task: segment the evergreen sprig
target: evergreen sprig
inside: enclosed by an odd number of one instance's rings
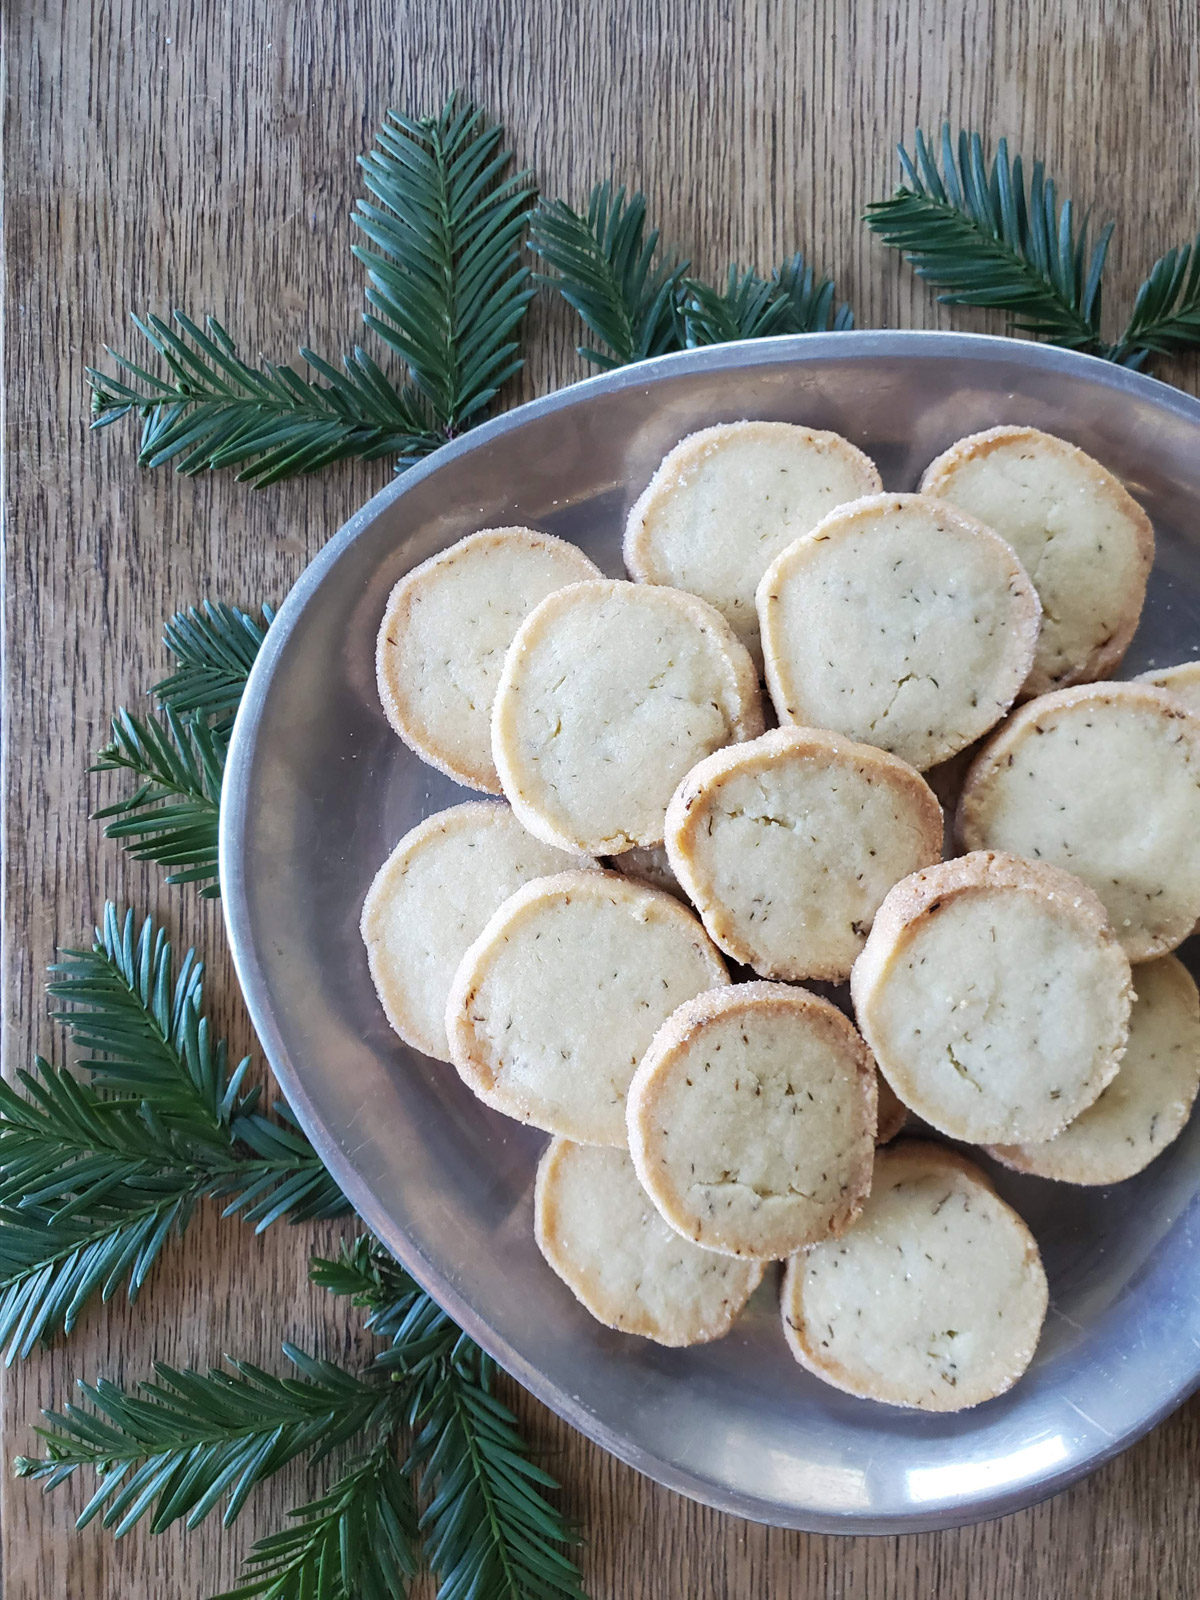
[[[381,1600],[404,1600],[410,1579],[420,1570],[414,1553],[419,1539],[410,1478],[396,1458],[389,1439],[346,1468],[324,1494],[289,1513],[296,1524],[255,1543],[244,1564],[252,1575],[244,1582],[215,1600]]]
[[[723,288],[714,287],[689,274],[690,262],[660,248],[660,230],[647,227],[646,196],[602,183],[593,188],[585,213],[577,213],[562,199],[540,204],[531,229],[531,246],[553,272],[540,275],[576,310],[601,347],[581,345],[578,352],[597,366],[608,369],[673,350],[771,335],[845,329],[854,323],[848,305],[834,307],[835,287],[830,279],[817,280],[799,252],[767,278],[731,266]]]
[[[419,1471],[423,1510],[419,1521],[429,1563],[439,1579],[439,1600],[582,1600],[581,1574],[562,1548],[576,1542],[542,1492],[557,1487],[554,1479],[531,1461],[512,1414],[492,1393],[493,1363],[464,1335],[459,1335],[412,1407],[413,1441],[411,1459]]]
[[[176,670],[149,691],[162,708],[178,715],[202,718],[219,735],[228,736],[250,671],[276,613],[264,602],[257,616],[222,602],[205,601],[201,607],[191,607],[174,615],[164,629],[163,642],[176,661]]]
[[[1032,164],[1027,182],[1021,156],[1010,157],[1006,139],[1001,139],[989,164],[980,134],[961,131],[955,141],[947,124],[942,129],[940,153],[918,128],[912,153],[899,146],[903,182],[892,197],[867,207],[865,222],[885,243],[901,251],[919,276],[943,290],[940,302],[1006,311],[1011,329],[1137,368],[1152,353],[1172,354],[1200,345],[1200,274],[1195,245],[1169,251],[1157,261],[1140,288],[1126,328],[1116,341],[1107,340],[1101,326],[1103,277],[1114,224],[1107,221],[1089,246],[1089,216],[1077,222],[1074,204],[1059,197],[1040,160]]]
[[[305,379],[292,366],[263,360],[256,366],[246,361],[226,329],[211,315],[201,325],[180,310],[172,312],[176,328],[157,315],[131,315],[131,321],[162,361],[165,371],[154,372],[106,347],[121,376],[86,368],[92,391],[93,427],[105,427],[132,413],[144,421],[138,459],[147,468],[173,463],[184,476],[221,468],[236,468],[238,479],[260,489],[292,476],[315,472],[337,461],[395,456],[404,465],[443,443],[432,408],[416,386],[395,387],[365,350],[357,346],[343,357],[342,372],[307,347],[300,346],[301,359],[324,381]]]
[[[947,124],[942,131],[940,168],[932,146],[918,129],[912,157],[900,146],[904,183],[891,198],[867,207],[866,224],[888,244],[902,251],[919,276],[944,289],[942,303],[1000,308],[1009,312],[1014,327],[1080,350],[1099,352],[1104,344],[1100,331],[1101,280],[1113,225],[1105,226],[1089,250],[1087,217],[1077,229],[1071,200],[1060,203],[1040,161],[1034,163],[1027,186],[1020,156],[1011,160],[1003,138],[989,167],[979,134],[959,133],[956,147]]]
[[[7,1360],[26,1357],[38,1342],[70,1330],[95,1294],[108,1301],[122,1286],[133,1300],[170,1237],[184,1232],[199,1201],[213,1197],[260,1229],[285,1216],[294,1221],[343,1213],[346,1202],[302,1134],[285,1117],[273,1119],[258,1109],[258,1089],[246,1086],[249,1057],[230,1070],[225,1040],[214,1040],[203,1012],[202,969],[189,951],[175,973],[169,941],[148,919],[138,931],[131,912],[122,918],[110,904],[91,950],[67,950],[52,970],[51,995],[70,1009],[58,1014],[83,1057],[74,1071],[35,1061],[35,1071],[18,1073],[18,1085],[0,1084],[0,1345],[7,1345]]]
[[[853,314],[847,303],[835,304],[835,288],[832,278],[816,279],[813,269],[799,251],[766,279],[753,271],[742,272],[731,266],[723,292],[689,276],[681,283],[679,308],[685,345],[690,348],[712,344],[777,335],[847,330],[853,326]]]
[[[563,199],[541,203],[533,218],[530,246],[553,272],[539,275],[541,281],[554,285],[605,349],[580,345],[578,353],[605,370],[682,347],[677,302],[689,263],[660,253],[660,230],[646,231],[646,196],[603,182],[592,189],[585,214],[576,213]]]
[[[373,151],[359,161],[373,201],[360,201],[352,219],[375,247],[353,247],[369,276],[367,324],[404,359],[443,436],[450,438],[478,416],[521,365],[517,332],[533,293],[528,268],[521,263],[521,244],[536,195],[528,171],[510,173],[512,153],[503,148],[503,131],[462,95],[453,95],[437,118],[416,119],[390,112]]]
[[[19,1458],[16,1471],[52,1491],[86,1467],[96,1473],[96,1486],[77,1522],[80,1527],[97,1517],[119,1537],[146,1516],[154,1533],[180,1520],[192,1529],[224,1503],[223,1523],[235,1520],[254,1488],[297,1457],[314,1467],[335,1453],[344,1458],[326,1490],[291,1513],[293,1525],[256,1543],[246,1559],[246,1580],[218,1600],[401,1600],[423,1558],[439,1577],[438,1600],[584,1600],[578,1570],[565,1552],[576,1539],[543,1494],[555,1481],[531,1462],[512,1415],[492,1394],[494,1366],[375,1240],[364,1235],[330,1261],[313,1259],[312,1280],[370,1310],[368,1325],[388,1346],[356,1373],[284,1345],[298,1377],[277,1378],[244,1361],[204,1374],[157,1365],[154,1380],[128,1392],[107,1381],[79,1385],[86,1402],[46,1413],[42,1456]]]
[[[494,1364],[376,1242],[365,1236],[342,1250],[336,1261],[315,1260],[309,1268],[314,1281],[368,1309],[369,1330],[391,1342],[376,1364],[393,1375],[405,1394],[411,1442],[407,1465],[417,1478],[421,1514],[419,1523],[427,1560],[439,1579],[439,1600],[583,1600],[580,1574],[565,1551],[579,1541],[542,1492],[557,1487],[554,1479],[531,1461],[512,1414],[493,1394]]]
[[[121,841],[135,860],[151,860],[173,869],[165,880],[170,884],[197,883],[204,898],[217,897],[219,809],[227,740],[197,717],[179,715],[168,706],[160,716],[152,713],[139,718],[122,707],[112,719],[112,740],[97,753],[92,772],[130,772],[139,782],[130,793],[92,813],[94,819],[105,821],[105,837]]]
[[[398,1394],[384,1374],[371,1369],[361,1377],[285,1344],[284,1351],[301,1376],[279,1379],[246,1362],[232,1362],[233,1372],[211,1369],[207,1375],[155,1364],[156,1381],[143,1383],[130,1393],[106,1380],[78,1386],[91,1405],[68,1404],[62,1412],[47,1411],[49,1426],[36,1429],[44,1444],[42,1458],[17,1458],[17,1475],[40,1480],[48,1491],[58,1487],[85,1466],[95,1470],[98,1484],[76,1522],[81,1528],[97,1517],[119,1537],[149,1514],[151,1532],[160,1532],[179,1519],[193,1529],[224,1501],[223,1524],[235,1521],[253,1489],[299,1455],[315,1464],[371,1428],[394,1428],[399,1419]]]
[[[92,816],[106,822],[105,836],[121,841],[137,860],[151,860],[171,869],[166,880],[169,884],[196,883],[203,897],[217,896],[220,793],[233,719],[251,668],[275,612],[264,603],[257,618],[231,605],[208,602],[176,614],[166,626],[163,640],[177,661],[176,670],[151,690],[161,711],[138,718],[122,707],[113,719],[111,741],[98,752],[92,771],[131,773],[138,781],[134,789]]]
[[[1171,355],[1200,346],[1200,237],[1199,233],[1191,244],[1167,251],[1154,265],[1138,291],[1129,322],[1117,347],[1116,358],[1130,365],[1139,365],[1151,353]]]
[[[407,362],[406,380],[395,384],[366,350],[356,345],[337,367],[304,345],[299,355],[315,376],[307,379],[289,364],[247,361],[226,329],[211,315],[200,323],[177,309],[173,325],[159,316],[133,316],[131,321],[163,363],[157,373],[109,348],[116,374],[88,367],[94,428],[136,413],[144,422],[138,461],[148,468],[171,463],[183,474],[229,467],[257,489],[347,459],[395,457],[398,469],[410,464],[480,417],[501,385],[520,368],[519,329],[532,293],[519,248],[535,195],[526,173],[509,174],[510,154],[501,148],[502,135],[469,100],[454,94],[438,115],[416,119],[391,113],[362,165],[371,199],[360,201],[353,217],[374,248],[355,247],[369,275],[367,325]]]

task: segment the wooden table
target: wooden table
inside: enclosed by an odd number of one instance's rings
[[[111,713],[163,673],[159,625],[177,607],[209,595],[246,603],[282,596],[324,539],[389,476],[387,464],[343,469],[254,495],[225,476],[190,481],[137,469],[132,426],[90,437],[83,370],[108,342],[129,351],[128,309],[213,311],[247,346],[287,360],[301,341],[334,355],[358,335],[362,281],[349,252],[356,165],[386,107],[427,110],[460,83],[502,118],[547,191],[577,199],[609,173],[647,189],[653,214],[706,272],[735,260],[768,266],[799,245],[837,276],[864,326],[946,326],[950,319],[856,220],[895,180],[894,140],[945,115],[1044,156],[1069,193],[1119,217],[1109,302],[1124,302],[1144,262],[1198,226],[1197,12],[1193,0],[860,0],[354,0],[194,0],[186,6],[124,0],[93,7],[29,0],[13,6],[7,41],[7,634],[6,1071],[63,1047],[46,1020],[41,984],[56,943],[80,943],[106,895],[128,900],[204,951],[222,1025],[249,1048],[215,907],[125,860],[87,815],[109,790],[85,772]],[[1192,1600],[1200,1590],[1200,1405],[1186,1407],[1130,1452],[1057,1500],[994,1524],[941,1535],[846,1540],[767,1530],[692,1505],[632,1473],[521,1396],[518,1410],[590,1538],[584,1566],[596,1600],[864,1600],[1020,1600],[1087,1593],[1099,1600]],[[307,1253],[333,1244],[336,1228],[278,1229],[264,1238],[207,1214],[155,1273],[139,1304],[92,1309],[71,1341],[11,1371],[4,1395],[4,1455],[27,1449],[38,1407],[64,1403],[76,1376],[136,1379],[155,1358],[202,1367],[229,1352],[278,1367],[281,1336],[342,1359],[359,1343],[358,1315],[306,1285]],[[306,1491],[298,1472],[260,1494],[232,1534],[73,1533],[83,1486],[48,1500],[4,1472],[2,1494],[5,1600],[199,1599],[234,1581],[239,1553]],[[582,371],[562,307],[538,304],[523,395],[571,381]],[[1164,373],[1195,390],[1196,368]],[[986,329],[986,318],[963,312],[955,325]]]

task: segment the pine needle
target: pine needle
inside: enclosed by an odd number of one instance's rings
[[[918,129],[912,157],[903,146],[899,147],[904,181],[892,198],[867,207],[866,224],[889,245],[902,251],[919,276],[944,290],[939,299],[945,304],[979,306],[1007,311],[1012,327],[1067,347],[1099,354],[1110,353],[1100,331],[1102,279],[1113,226],[1105,225],[1089,249],[1087,215],[1077,226],[1072,201],[1059,202],[1054,182],[1046,177],[1042,161],[1034,162],[1027,185],[1020,156],[1011,159],[1003,138],[989,167],[979,134],[962,132],[955,143],[946,124],[942,131],[940,167],[932,146]]]
[[[469,100],[455,94],[437,116],[415,119],[390,113],[371,153],[360,161],[371,198],[359,202],[352,219],[371,242],[354,250],[369,272],[367,325],[408,364],[405,380],[395,384],[366,350],[356,345],[337,366],[303,345],[299,355],[315,377],[307,378],[290,365],[246,359],[215,316],[197,320],[176,309],[172,323],[153,315],[131,319],[162,364],[157,372],[110,349],[116,373],[88,368],[94,427],[104,427],[134,413],[143,420],[139,462],[148,468],[171,464],[182,474],[229,468],[257,489],[349,459],[373,460],[391,455],[402,469],[480,418],[499,389],[520,367],[519,332],[532,291],[519,252],[534,195],[527,173],[509,174],[510,154],[501,148],[502,135]]]
[[[152,689],[162,713],[136,717],[122,707],[112,721],[112,739],[97,755],[91,771],[131,773],[137,786],[114,803],[93,812],[93,819],[106,821],[105,836],[122,842],[136,860],[151,860],[171,869],[166,880],[169,884],[196,883],[203,898],[218,896],[220,796],[230,733],[247,678],[275,612],[264,603],[259,619],[224,603],[209,602],[176,614],[166,626],[165,643],[175,657],[178,669]]]
[[[1156,262],[1138,291],[1130,320],[1116,348],[1114,358],[1129,366],[1140,366],[1149,354],[1175,355],[1200,346],[1200,234],[1192,243],[1169,251]]]
[[[313,1260],[309,1274],[316,1282],[370,1310],[369,1329],[390,1342],[376,1366],[391,1373],[405,1395],[413,1440],[406,1468],[418,1476],[421,1530],[427,1561],[439,1578],[438,1600],[582,1600],[581,1574],[565,1552],[579,1541],[544,1493],[557,1487],[553,1479],[531,1461],[514,1416],[492,1394],[493,1364],[375,1240],[365,1237],[342,1249],[337,1261]]]
[[[260,489],[289,477],[312,473],[338,461],[393,456],[406,465],[444,442],[427,400],[414,385],[395,388],[367,352],[357,346],[343,358],[342,372],[304,346],[301,357],[323,381],[306,380],[293,367],[264,360],[256,367],[244,359],[225,328],[211,315],[201,325],[181,310],[172,313],[178,330],[156,315],[130,317],[134,325],[162,361],[166,372],[155,373],[109,348],[107,352],[123,376],[86,368],[92,391],[93,427],[105,427],[132,413],[144,421],[138,463],[151,468],[173,463],[182,475],[235,467],[237,479]]]
[[[398,1409],[395,1387],[374,1374],[361,1378],[285,1344],[284,1351],[301,1376],[279,1379],[246,1362],[232,1362],[233,1372],[213,1369],[206,1374],[155,1364],[155,1379],[127,1393],[108,1380],[78,1385],[89,1405],[68,1404],[62,1412],[47,1411],[49,1426],[36,1429],[45,1447],[42,1458],[17,1458],[16,1473],[56,1488],[85,1466],[94,1470],[98,1485],[75,1523],[80,1529],[97,1517],[119,1537],[149,1514],[151,1532],[160,1532],[179,1519],[193,1529],[224,1500],[223,1524],[234,1522],[254,1487],[300,1455],[316,1463],[367,1430],[392,1423]]]
[[[0,1083],[0,1340],[11,1362],[60,1331],[69,1334],[86,1304],[97,1294],[106,1301],[122,1287],[133,1300],[169,1239],[185,1232],[197,1204],[204,1198],[222,1199],[227,1213],[240,1212],[260,1230],[283,1217],[293,1222],[345,1212],[346,1202],[307,1141],[282,1106],[272,1120],[258,1109],[258,1090],[246,1085],[249,1057],[230,1070],[226,1042],[213,1039],[203,1010],[202,969],[190,951],[175,972],[169,941],[148,919],[138,930],[131,912],[121,917],[110,904],[91,950],[64,951],[51,971],[50,994],[69,1008],[58,1015],[83,1057],[76,1069],[54,1068],[40,1059],[12,1085]]]
[[[528,172],[510,173],[511,153],[502,147],[503,131],[466,98],[455,93],[438,116],[416,119],[391,112],[378,135],[376,148],[360,162],[372,200],[360,201],[352,218],[374,247],[354,246],[354,253],[369,272],[367,325],[402,356],[445,437],[451,437],[478,418],[504,382],[520,369],[518,330],[533,293],[528,269],[521,262],[521,243],[536,196]]]
[[[565,201],[543,202],[534,216],[530,246],[553,271],[539,277],[556,288],[603,347],[581,345],[578,352],[594,364],[607,369],[679,349],[775,335],[845,329],[854,323],[848,305],[835,306],[832,280],[817,280],[798,252],[768,278],[730,266],[724,288],[718,289],[689,274],[689,263],[660,248],[660,230],[647,227],[646,196],[604,183],[593,188],[585,214],[576,213]]]
[[[646,231],[646,199],[639,191],[627,197],[626,189],[604,182],[592,189],[586,213],[580,216],[563,199],[542,203],[533,217],[531,248],[554,272],[539,275],[542,282],[551,283],[582,318],[585,325],[607,349],[580,345],[578,353],[605,370],[682,347],[676,302],[689,262],[659,254],[660,231]]]

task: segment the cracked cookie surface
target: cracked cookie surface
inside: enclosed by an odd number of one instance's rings
[[[706,1249],[759,1260],[781,1259],[810,1243],[845,1231],[870,1188],[876,1126],[876,1082],[871,1055],[852,1024],[829,1001],[783,984],[752,982],[701,994],[679,1007],[660,1028],[634,1076],[626,1103],[630,1150],[639,1179],[668,1225]]]
[[[1116,1074],[1126,1042],[1132,991],[1130,966],[1097,898],[1082,882],[1057,868],[989,851],[967,855],[912,875],[889,892],[852,974],[851,988],[858,1025],[900,1100],[942,1133],[971,1142],[1017,1144],[1051,1139],[1097,1098]]]
[[[864,498],[837,509],[773,561],[756,590],[767,683],[780,722],[833,729],[853,739],[892,751],[920,771],[945,760],[992,728],[1012,704],[1032,665],[1042,611],[1033,586],[1012,548],[990,529],[943,502],[917,495],[887,494]]]

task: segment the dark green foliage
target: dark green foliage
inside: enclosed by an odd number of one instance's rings
[[[682,344],[676,301],[689,263],[659,254],[659,230],[646,231],[646,200],[640,191],[627,198],[626,189],[604,182],[592,189],[585,215],[576,214],[562,199],[542,203],[533,217],[531,248],[554,272],[541,280],[554,285],[606,350],[581,345],[580,353],[597,365],[607,369],[676,349]]]
[[[365,1236],[343,1250],[336,1261],[314,1260],[309,1271],[315,1281],[369,1309],[368,1327],[390,1343],[376,1364],[391,1374],[404,1396],[411,1441],[408,1468],[417,1476],[425,1557],[439,1579],[439,1600],[553,1600],[583,1596],[578,1570],[563,1551],[577,1540],[542,1492],[557,1487],[553,1479],[530,1461],[512,1414],[492,1393],[494,1365],[379,1244]]]
[[[62,1413],[47,1412],[48,1427],[38,1428],[45,1454],[39,1459],[18,1458],[17,1472],[54,1489],[84,1466],[95,1469],[98,1486],[76,1522],[80,1528],[98,1516],[118,1537],[149,1513],[151,1531],[158,1532],[181,1519],[194,1528],[224,1500],[224,1524],[235,1520],[253,1488],[299,1455],[317,1462],[368,1429],[386,1422],[396,1406],[392,1387],[376,1373],[358,1377],[287,1345],[283,1349],[302,1376],[279,1379],[246,1362],[233,1363],[233,1373],[212,1369],[207,1375],[155,1365],[156,1380],[127,1393],[106,1380],[79,1386],[91,1406],[68,1405]]]
[[[204,601],[202,608],[191,607],[174,615],[164,629],[163,642],[177,663],[176,670],[149,691],[164,710],[205,720],[217,735],[227,738],[250,671],[275,614],[272,607],[263,603],[258,618],[224,602]]]
[[[217,1600],[402,1600],[416,1571],[417,1526],[410,1479],[386,1442],[377,1446],[361,1461],[352,1462],[321,1497],[291,1512],[296,1524],[257,1542],[244,1563],[251,1574],[246,1581]]]
[[[1199,234],[1192,244],[1169,251],[1157,261],[1138,291],[1130,320],[1116,349],[1116,358],[1128,365],[1139,366],[1150,353],[1172,355],[1200,346],[1200,238]]]
[[[903,251],[919,276],[943,289],[943,303],[1001,308],[1009,313],[1014,327],[1077,349],[1099,352],[1104,346],[1100,332],[1101,280],[1113,225],[1105,226],[1089,250],[1087,217],[1077,229],[1071,201],[1058,202],[1053,181],[1046,179],[1042,162],[1034,162],[1027,186],[1020,156],[1011,161],[1003,138],[989,167],[979,135],[961,132],[956,147],[947,124],[942,133],[941,167],[920,129],[915,136],[915,158],[899,148],[905,182],[892,198],[867,208],[867,225],[888,244]]]
[[[1151,353],[1172,354],[1200,346],[1200,242],[1169,251],[1157,261],[1138,292],[1129,324],[1117,342],[1106,341],[1101,326],[1103,276],[1114,223],[1105,223],[1089,247],[1087,214],[1077,225],[1072,201],[1060,201],[1041,161],[1033,162],[1027,183],[1021,157],[1009,157],[1007,141],[1001,138],[991,164],[986,161],[980,134],[961,131],[956,142],[943,125],[940,158],[919,129],[915,135],[913,156],[900,146],[903,183],[891,198],[867,207],[866,223],[885,243],[902,251],[919,276],[942,289],[941,302],[1007,311],[1012,329],[1130,366],[1140,366]]]
[[[390,112],[373,151],[360,162],[373,201],[360,201],[353,218],[375,248],[353,248],[369,273],[367,324],[401,355],[445,438],[452,436],[479,416],[503,383],[520,369],[518,330],[533,292],[520,247],[536,196],[528,172],[509,173],[511,153],[502,147],[503,129],[490,124],[477,107],[456,94],[436,118],[416,119]]]
[[[97,1517],[119,1536],[145,1516],[156,1533],[179,1519],[192,1528],[223,1503],[225,1524],[237,1517],[253,1488],[298,1456],[314,1466],[335,1453],[343,1459],[327,1489],[292,1513],[295,1524],[255,1544],[246,1562],[246,1580],[219,1600],[401,1600],[422,1559],[437,1573],[439,1600],[584,1600],[578,1571],[565,1552],[576,1540],[543,1494],[555,1481],[531,1462],[512,1415],[492,1394],[493,1365],[375,1241],[364,1235],[331,1261],[314,1259],[309,1270],[313,1280],[370,1311],[368,1325],[388,1346],[358,1374],[284,1346],[300,1376],[278,1379],[245,1362],[206,1375],[157,1366],[156,1380],[128,1393],[109,1382],[80,1386],[88,1403],[46,1413],[41,1457],[18,1459],[17,1472],[54,1489],[86,1466],[96,1473],[96,1488],[79,1519],[80,1526]]]
[[[131,912],[122,919],[110,905],[91,950],[65,951],[52,971],[51,995],[70,1008],[59,1015],[82,1057],[76,1071],[53,1067],[41,1060],[14,1085],[0,1084],[0,1338],[10,1361],[61,1331],[69,1334],[83,1308],[97,1293],[106,1301],[122,1287],[134,1298],[170,1236],[184,1232],[200,1199],[218,1198],[261,1228],[284,1216],[293,1221],[343,1213],[346,1202],[302,1134],[285,1116],[273,1121],[257,1110],[258,1090],[245,1087],[249,1058],[229,1069],[226,1041],[213,1039],[203,1011],[202,970],[190,951],[174,974],[170,944],[148,919],[138,931]]]
[[[593,188],[585,214],[576,213],[563,201],[543,202],[534,216],[530,246],[554,272],[542,280],[554,285],[603,347],[579,346],[580,353],[599,367],[610,368],[673,350],[780,334],[836,330],[852,327],[853,317],[846,305],[834,308],[834,285],[828,278],[817,282],[799,252],[767,279],[752,271],[729,270],[723,290],[688,275],[689,263],[661,250],[659,229],[647,229],[645,196],[605,183]]]
[[[778,335],[845,330],[853,326],[853,314],[847,304],[835,305],[835,288],[832,279],[815,280],[813,269],[805,264],[803,254],[797,253],[766,280],[753,271],[741,273],[731,266],[724,292],[689,277],[682,283],[679,310],[687,347]]]
[[[366,352],[358,347],[344,357],[341,372],[305,346],[300,356],[324,381],[305,380],[291,366],[262,360],[256,367],[239,355],[234,340],[212,315],[201,326],[178,309],[173,314],[179,332],[158,316],[130,316],[135,326],[162,359],[166,372],[155,373],[108,348],[123,378],[88,367],[94,428],[106,426],[133,412],[144,420],[138,462],[147,468],[172,463],[187,476],[207,469],[238,468],[237,477],[258,488],[344,460],[394,456],[407,463],[442,443],[431,408],[414,385],[396,389]]]
[[[131,772],[138,781],[134,790],[92,815],[106,822],[105,836],[122,841],[136,860],[151,860],[172,869],[165,880],[170,884],[196,883],[205,898],[218,895],[220,793],[233,719],[251,668],[275,612],[264,603],[258,619],[228,604],[206,602],[203,608],[177,613],[166,626],[164,641],[177,661],[177,670],[151,690],[162,711],[139,718],[122,708],[113,720],[111,741],[98,754],[92,770]]]
[[[198,883],[205,898],[217,896],[220,791],[226,752],[226,739],[197,718],[180,716],[168,707],[160,717],[152,713],[140,718],[122,708],[112,720],[112,740],[98,752],[92,770],[98,772],[129,771],[138,781],[136,787],[121,799],[92,813],[94,818],[106,822],[105,836],[123,842],[135,860],[151,860],[172,869],[165,880],[171,884]]]
[[[361,161],[371,199],[360,201],[353,217],[373,246],[355,250],[369,272],[367,324],[408,363],[407,379],[396,385],[359,345],[343,356],[341,370],[303,345],[299,354],[316,377],[307,379],[287,364],[247,361],[215,317],[199,323],[177,310],[172,325],[154,315],[131,320],[163,363],[158,373],[109,349],[118,374],[88,368],[94,427],[106,426],[134,412],[144,421],[138,461],[149,468],[171,463],[184,474],[229,467],[257,489],[347,459],[394,457],[399,468],[425,455],[480,416],[502,383],[520,368],[519,331],[531,293],[519,246],[535,196],[526,174],[508,175],[509,154],[501,149],[502,133],[462,96],[453,96],[438,116],[415,119],[391,113],[372,152]]]

